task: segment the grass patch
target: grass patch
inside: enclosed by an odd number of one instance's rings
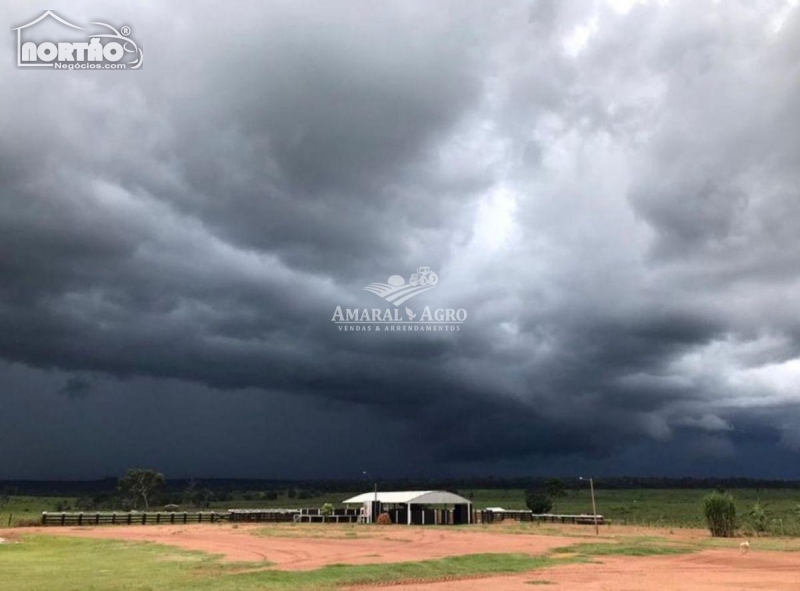
[[[0,580],[3,591],[113,591],[212,591],[318,590],[333,589],[339,586],[408,581],[430,581],[454,577],[519,573],[576,560],[568,557],[544,556],[535,557],[519,554],[480,554],[414,562],[367,565],[332,565],[312,571],[283,571],[270,569],[266,563],[223,563],[217,557],[199,552],[189,552],[149,543],[33,535],[22,538],[21,543],[0,545]]]
[[[615,543],[581,543],[554,549],[552,554],[572,554],[585,557],[602,556],[627,556],[638,557],[683,554],[693,552],[698,549],[687,545],[643,543],[632,540],[626,540]]]
[[[329,524],[317,524],[313,525],[289,523],[285,524],[276,524],[249,530],[250,534],[262,537],[293,538],[334,539],[357,539],[380,533],[373,530],[365,529],[365,526]]]
[[[216,557],[198,552],[189,552],[147,543],[130,543],[118,541],[41,536],[18,537],[16,544],[0,544],[0,586],[5,591],[79,591],[87,589],[104,590],[148,591],[154,589],[179,589],[199,576],[223,574],[230,566],[218,562]]]
[[[11,527],[21,525],[29,525],[34,522],[38,523],[41,519],[41,512],[46,511],[67,511],[73,508],[75,499],[71,497],[50,497],[44,496],[40,497],[28,496],[11,496],[9,497],[0,497],[0,528]]]
[[[750,551],[798,552],[800,552],[800,539],[794,538],[777,538],[761,537],[759,538],[752,537],[748,538],[751,545]],[[742,538],[715,538],[699,541],[700,545],[704,548],[734,548],[738,549],[739,545],[743,540]]]
[[[392,563],[368,565],[332,565],[317,570],[301,572],[277,571],[265,571],[242,577],[237,577],[239,589],[261,588],[314,589],[342,586],[374,584],[408,581],[431,581],[454,577],[519,573],[564,563],[563,560],[545,556],[538,557],[516,554],[477,554],[414,562]]]

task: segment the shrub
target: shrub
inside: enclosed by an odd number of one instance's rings
[[[536,489],[530,489],[525,492],[525,501],[528,508],[535,514],[544,514],[550,512],[553,504],[551,499],[545,491]]]
[[[729,494],[716,491],[704,497],[703,504],[703,512],[710,532],[713,537],[733,537],[735,532],[736,520],[736,509],[733,497]]]
[[[377,520],[377,524],[380,525],[391,525],[392,523],[391,518],[388,513],[382,513],[378,516]]]
[[[332,504],[330,503],[325,503],[321,508],[321,514],[324,516],[329,516],[333,514],[334,508]]]
[[[758,500],[756,501],[749,513],[751,523],[756,535],[767,531],[767,519],[765,510]]]

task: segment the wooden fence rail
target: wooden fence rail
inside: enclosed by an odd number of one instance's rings
[[[90,513],[42,512],[41,524],[45,526],[79,526],[102,525],[137,525],[170,524],[214,523],[228,518],[228,516],[214,512],[146,512],[102,513],[98,512]]]
[[[332,515],[310,514],[298,514],[294,516],[294,521],[300,523],[358,523],[358,515]]]

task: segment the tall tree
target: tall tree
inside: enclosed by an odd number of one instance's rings
[[[564,483],[560,478],[550,478],[545,481],[544,486],[546,493],[553,502],[555,512],[558,513],[557,506],[558,499],[566,497],[566,491]]]
[[[165,480],[164,475],[151,469],[129,469],[124,477],[120,478],[118,482],[118,487],[122,492],[132,496],[135,509],[139,499],[143,500],[145,510],[149,510],[149,502],[153,495],[164,488],[165,484]]]
[[[545,490],[541,489],[529,489],[525,491],[525,498],[526,506],[535,514],[544,514],[549,513],[552,508],[552,501]]]

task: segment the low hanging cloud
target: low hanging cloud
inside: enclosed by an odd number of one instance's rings
[[[622,472],[672,464],[674,471],[797,476],[792,417],[800,417],[799,241],[800,87],[796,74],[800,27],[797,7],[781,2],[564,2],[528,1],[508,4],[416,3],[272,4],[140,6],[122,11],[104,6],[102,17],[132,25],[148,59],[137,72],[26,72],[0,61],[4,83],[0,160],[0,381],[23,424],[41,398],[19,392],[56,390],[68,396],[55,404],[83,405],[50,434],[33,421],[15,436],[56,440],[90,416],[99,425],[156,391],[166,407],[184,400],[192,439],[235,397],[263,414],[264,423],[223,421],[210,436],[219,452],[199,464],[188,447],[166,453],[174,428],[167,423],[149,427],[150,455],[130,456],[128,441],[110,446],[121,454],[92,454],[92,435],[81,436],[74,475],[102,475],[136,459],[186,474],[250,474],[260,438],[279,412],[283,424],[305,426],[269,442],[285,447],[287,461],[318,453],[327,475],[349,475],[354,452],[365,466],[394,453],[397,472],[507,472],[563,470],[564,465]],[[343,334],[330,321],[335,306],[384,306],[362,287],[423,265],[436,269],[441,283],[413,303],[467,309],[470,317],[458,333]],[[48,476],[46,441],[19,448],[13,475]],[[85,22],[100,17],[98,6],[81,2],[52,10]],[[288,463],[259,459],[258,473],[301,474]],[[5,11],[13,27],[36,16],[19,2]],[[382,437],[392,446],[334,443],[339,434],[360,443]],[[251,450],[230,441],[241,436]]]

